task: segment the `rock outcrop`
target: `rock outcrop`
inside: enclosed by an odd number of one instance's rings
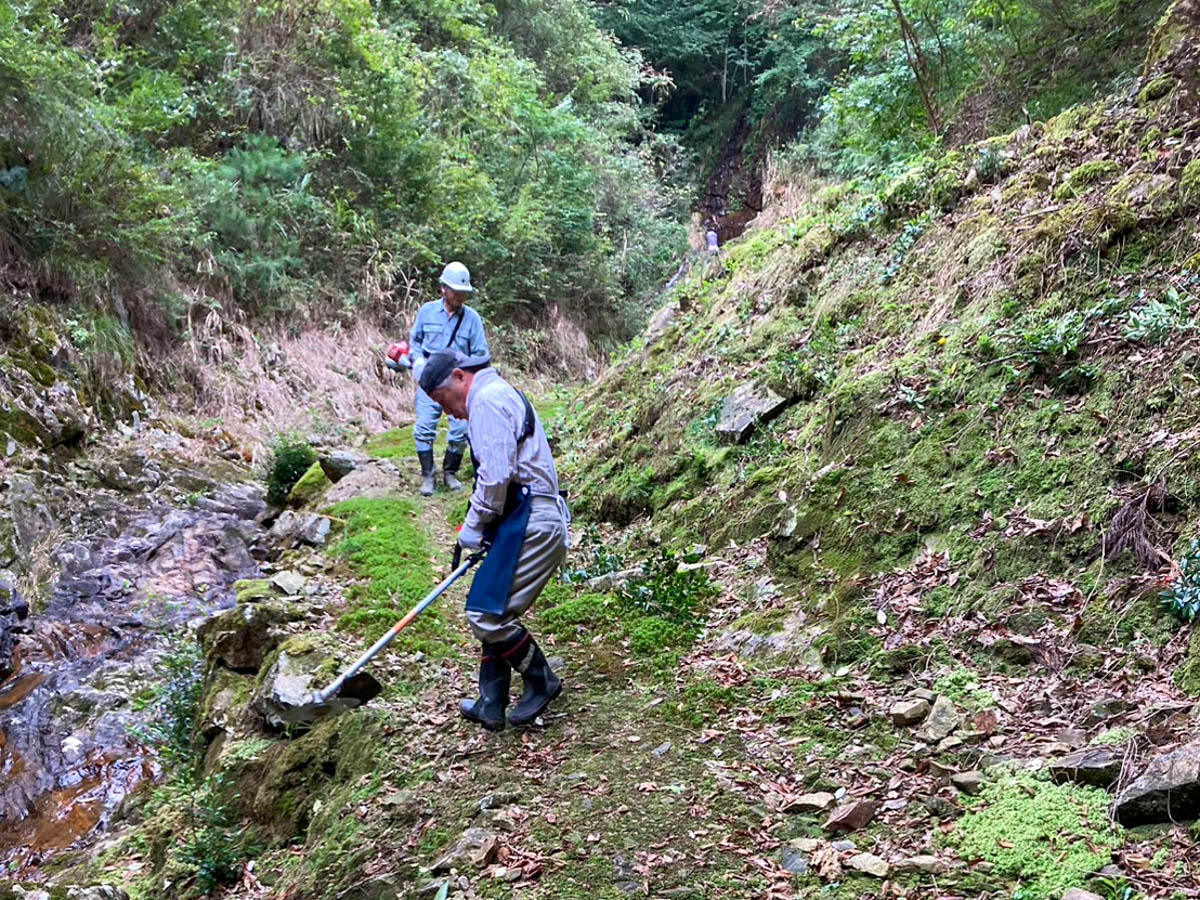
[[[1200,741],[1196,741],[1151,760],[1140,775],[1119,793],[1114,804],[1114,818],[1127,827],[1143,824],[1192,820],[1200,817]]]

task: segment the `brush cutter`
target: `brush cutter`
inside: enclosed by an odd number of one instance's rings
[[[294,704],[275,704],[278,708],[273,711],[280,719],[293,724],[309,724],[332,713],[357,706],[359,701],[337,697],[347,682],[359,672],[421,613],[431,605],[453,584],[484,558],[487,548],[481,549],[462,560],[462,547],[456,544],[453,558],[451,574],[437,586],[328,686],[314,694],[306,702]]]

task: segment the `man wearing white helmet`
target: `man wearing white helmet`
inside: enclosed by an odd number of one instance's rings
[[[442,409],[419,385],[426,360],[439,350],[454,349],[468,356],[490,355],[481,317],[465,303],[474,292],[469,271],[463,263],[455,261],[446,265],[440,279],[441,298],[422,305],[413,324],[410,337],[414,379],[416,383],[416,419],[414,437],[422,474],[421,495],[433,495],[435,488],[435,472],[433,446]],[[448,444],[443,462],[444,483],[451,491],[459,491],[463,487],[457,476],[467,444],[468,422],[449,416]]]

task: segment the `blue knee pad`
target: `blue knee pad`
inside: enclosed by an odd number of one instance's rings
[[[414,426],[414,438],[417,452],[432,450],[436,436],[438,420],[442,412],[441,407],[418,386],[416,392],[415,406],[416,420]],[[464,422],[464,437],[466,423]]]

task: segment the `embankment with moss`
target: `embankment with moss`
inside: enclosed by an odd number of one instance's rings
[[[1198,97],[1191,49],[1168,57],[1129,92],[959,151],[917,162],[895,179],[826,186],[790,219],[725,248],[719,261],[677,289],[659,333],[635,343],[607,377],[575,400],[567,446],[580,449],[565,466],[589,516],[672,540],[702,540],[714,548],[766,539],[771,569],[807,605],[861,601],[882,574],[909,566],[920,555],[945,555],[959,581],[926,597],[929,612],[1001,613],[1025,578],[1068,578],[1089,600],[1080,625],[1097,642],[1113,628],[1159,634],[1163,629],[1152,592],[1117,623],[1112,613],[1129,599],[1110,596],[1113,586],[1182,553],[1197,527],[1196,384],[1200,252],[1194,228],[1200,205],[1200,160],[1192,156]],[[741,443],[724,443],[716,431],[727,397],[749,383],[771,392],[780,410]],[[844,639],[829,651],[853,660],[866,646]]]

